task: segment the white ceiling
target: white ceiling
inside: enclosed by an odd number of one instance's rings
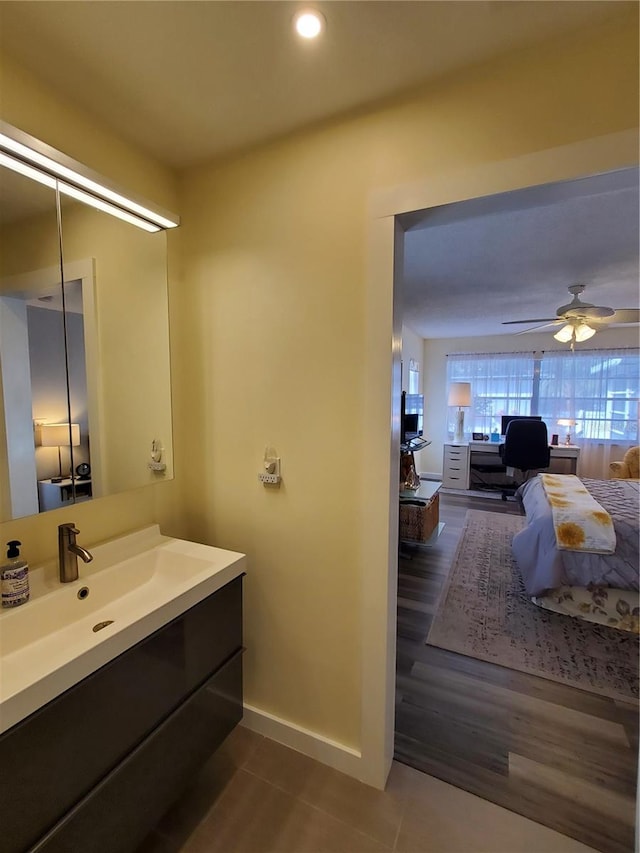
[[[359,0],[313,3],[327,18],[327,32],[319,42],[306,43],[292,36],[291,17],[304,4],[277,0],[212,2],[109,0],[98,2],[38,1],[0,3],[0,48],[70,101],[168,165],[179,168],[244,149],[311,124],[363,108],[462,67],[558,34],[593,25],[637,5],[633,3],[568,1],[528,2]],[[558,190],[490,199],[471,206],[457,205],[411,218],[406,251],[406,319],[425,338],[514,332],[500,320],[553,316],[557,307],[568,301],[567,286],[580,280],[588,285],[584,300],[614,307],[638,307],[637,175],[634,189],[566,193]]]
[[[566,31],[593,24],[636,4],[613,2],[536,2],[515,2],[390,0],[310,3],[324,13],[328,24],[323,38],[309,43],[293,35],[290,19],[303,2],[189,2],[170,0],[163,2],[71,2],[67,1],[0,2],[0,47],[54,88],[163,162],[180,167],[240,149],[397,94],[450,71]]]
[[[540,323],[517,326],[502,326],[503,320],[554,319],[557,308],[570,302],[569,285],[580,283],[587,285],[581,301],[616,308],[639,308],[639,214],[638,169],[629,169],[605,175],[449,205],[405,217],[406,232],[403,292],[405,323],[423,338],[443,338],[506,334],[535,329]]]

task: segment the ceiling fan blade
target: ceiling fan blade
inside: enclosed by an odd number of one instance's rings
[[[603,306],[589,306],[585,307],[577,307],[566,311],[563,316],[570,319],[580,319],[588,321],[591,320],[600,320],[608,317],[612,317],[615,313],[614,309]]]
[[[626,308],[628,309],[618,309],[614,311],[613,315],[597,319],[595,322],[603,327],[606,325],[615,324],[635,324],[640,323],[640,309]]]
[[[526,334],[541,330],[550,326],[555,326],[564,324],[564,320],[556,320],[554,321],[549,321],[549,322],[534,326],[533,328],[526,329],[515,333],[514,336],[517,336]]]
[[[640,323],[640,309],[632,308],[627,308],[623,309],[615,309],[613,317],[607,322],[616,323]]]
[[[548,323],[563,322],[557,318],[535,318],[533,319],[522,320],[516,321],[503,321],[502,324],[504,325],[517,324],[544,323]]]

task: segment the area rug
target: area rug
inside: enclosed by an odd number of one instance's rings
[[[511,539],[524,525],[524,518],[510,514],[468,510],[462,535],[426,641],[428,644],[619,700],[634,701],[638,696],[638,638],[632,634],[541,609],[528,598],[511,552]]]

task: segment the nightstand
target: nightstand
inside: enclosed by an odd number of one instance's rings
[[[38,492],[40,512],[72,505],[80,501],[92,498],[92,490],[91,479],[65,478],[58,483],[48,479],[38,481]],[[75,501],[74,498],[74,487],[75,489]]]

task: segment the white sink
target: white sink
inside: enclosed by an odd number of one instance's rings
[[[163,536],[156,525],[89,549],[95,558],[90,564],[79,563],[79,580],[64,584],[43,581],[43,570],[32,569],[32,597],[29,603],[0,613],[0,732],[5,731],[59,694],[220,588],[245,571],[245,556],[239,553]]]

